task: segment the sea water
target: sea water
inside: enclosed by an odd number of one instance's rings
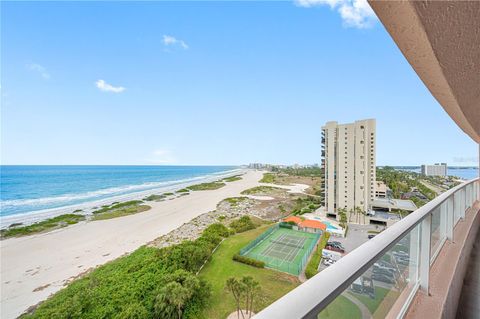
[[[88,204],[102,201],[106,202],[110,199],[127,198],[150,191],[159,190],[167,191],[174,190],[189,184],[214,180],[239,171],[239,167],[229,166],[0,166],[0,193],[0,217],[4,220],[12,220],[13,215],[27,218],[29,213],[59,211],[65,208],[77,208]]]

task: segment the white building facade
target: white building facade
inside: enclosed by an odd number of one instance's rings
[[[422,175],[429,176],[443,176],[443,177],[447,176],[447,164],[445,163],[436,163],[433,165],[422,165],[421,167],[421,171]]]
[[[322,164],[325,174],[323,185],[324,206],[328,215],[337,215],[338,208],[345,208],[348,212],[358,207],[365,212],[369,210],[371,201],[374,201],[376,182],[376,119],[366,119],[347,124],[339,124],[335,122],[327,122],[322,128]]]

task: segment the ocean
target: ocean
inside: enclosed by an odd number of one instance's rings
[[[479,177],[479,169],[474,167],[448,167],[447,170],[447,174],[450,176],[455,176],[460,178],[461,179],[466,180],[470,180],[474,178]],[[394,167],[394,168],[402,170],[411,171],[416,173],[420,173],[421,171],[420,167]]]
[[[158,191],[159,192],[173,191],[191,184],[216,180],[240,172],[240,168],[235,166],[0,166],[0,215],[3,227],[6,222],[28,220],[30,216],[44,217],[52,214],[55,215],[100,204],[110,203],[115,200],[124,200],[134,198]]]

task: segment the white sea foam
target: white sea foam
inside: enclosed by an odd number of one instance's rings
[[[0,228],[4,228],[13,223],[17,223],[30,224],[48,218],[54,217],[66,213],[70,213],[74,210],[81,210],[86,214],[90,214],[94,207],[113,203],[111,202],[139,199],[152,194],[163,192],[172,192],[185,187],[201,182],[210,182],[245,172],[241,169],[234,169],[236,170],[225,171],[197,177],[179,180],[151,183],[110,188],[106,189],[78,194],[70,194],[53,197],[48,197],[37,199],[12,200],[2,201],[1,206],[2,210],[7,207],[31,206],[33,210],[35,206],[39,206],[51,204],[66,204],[59,207],[40,210],[36,210],[26,213],[20,213],[0,217]],[[81,203],[71,203],[80,200],[88,200]]]

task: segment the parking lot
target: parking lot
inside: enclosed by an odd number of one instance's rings
[[[367,225],[349,224],[348,227],[347,235],[345,238],[331,237],[329,241],[337,241],[341,243],[345,249],[345,255],[352,251],[361,245],[369,240],[368,237],[369,234],[368,231],[381,231],[386,227],[378,225]],[[318,269],[320,271],[327,267],[321,262]]]

